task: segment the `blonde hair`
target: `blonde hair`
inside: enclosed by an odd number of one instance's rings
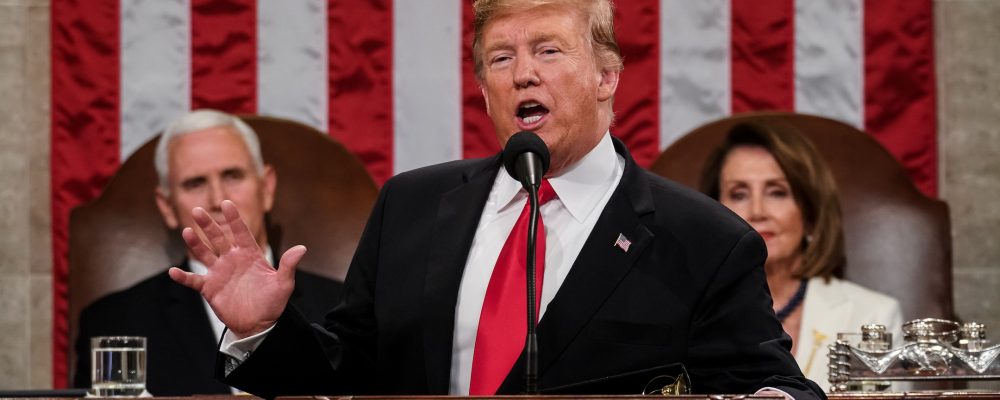
[[[595,56],[600,66],[606,70],[622,71],[623,67],[621,52],[614,33],[614,7],[611,0],[475,0],[473,5],[474,15],[474,38],[472,44],[475,76],[482,82],[484,70],[482,40],[483,30],[487,24],[495,18],[519,11],[541,6],[554,5],[565,5],[573,7],[585,15],[589,17],[590,33],[589,39]]]

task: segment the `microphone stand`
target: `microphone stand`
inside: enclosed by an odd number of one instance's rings
[[[528,187],[528,192],[530,208],[528,225],[526,270],[527,276],[527,332],[525,354],[525,360],[526,390],[527,394],[538,394],[538,347],[536,331],[537,318],[536,313],[538,299],[536,299],[536,237],[537,223],[539,211],[538,198],[539,185],[532,182]]]
[[[504,149],[506,156],[509,148],[511,154],[517,154],[513,158],[505,157],[504,163],[512,177],[519,181],[528,193],[529,211],[526,254],[527,318],[527,331],[524,351],[525,361],[525,382],[527,394],[538,394],[538,343],[536,330],[537,326],[536,263],[536,240],[539,215],[539,203],[538,194],[549,160],[548,151],[543,141],[531,132],[520,132],[511,137]],[[518,146],[525,147],[522,151]]]

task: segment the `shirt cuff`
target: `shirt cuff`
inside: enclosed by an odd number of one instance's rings
[[[239,339],[232,332],[227,329],[223,336],[219,350],[231,358],[239,364],[246,360],[250,355],[260,344],[273,329],[275,325],[272,326],[257,334],[245,338]]]

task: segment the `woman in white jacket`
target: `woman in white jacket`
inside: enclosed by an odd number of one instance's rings
[[[702,191],[720,201],[748,222],[765,240],[768,252],[765,269],[777,317],[793,340],[792,351],[804,375],[828,391],[827,347],[835,340],[838,332],[860,332],[861,324],[882,323],[897,338],[900,334],[902,316],[898,301],[888,296],[837,278],[846,262],[840,205],[835,182],[827,166],[812,143],[803,135],[788,127],[756,124],[740,124],[731,129],[724,143],[707,162],[701,181]]]

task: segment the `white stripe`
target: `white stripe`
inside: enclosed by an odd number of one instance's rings
[[[121,160],[125,159],[149,139],[164,129],[170,121],[190,109],[190,8],[188,0],[121,0],[120,7],[121,22],[120,75],[121,94],[120,99],[121,118],[120,122]]]
[[[731,109],[730,31],[731,19],[730,0],[662,0],[661,5],[661,27],[660,32],[661,56],[660,147],[664,148],[677,139],[700,125],[728,115]]]
[[[327,87],[328,61],[326,0],[259,0],[257,12],[258,35],[257,40],[258,72],[257,101],[259,114],[288,118],[314,127],[323,132],[328,132],[328,92]]]
[[[799,112],[822,115],[843,121],[856,127],[863,128],[863,17],[863,0],[828,0],[824,1],[798,0],[795,7],[795,108]]]
[[[459,0],[436,0],[432,1],[397,1],[393,3],[393,52],[394,172],[398,173],[423,166],[461,158],[461,31],[461,4]]]

